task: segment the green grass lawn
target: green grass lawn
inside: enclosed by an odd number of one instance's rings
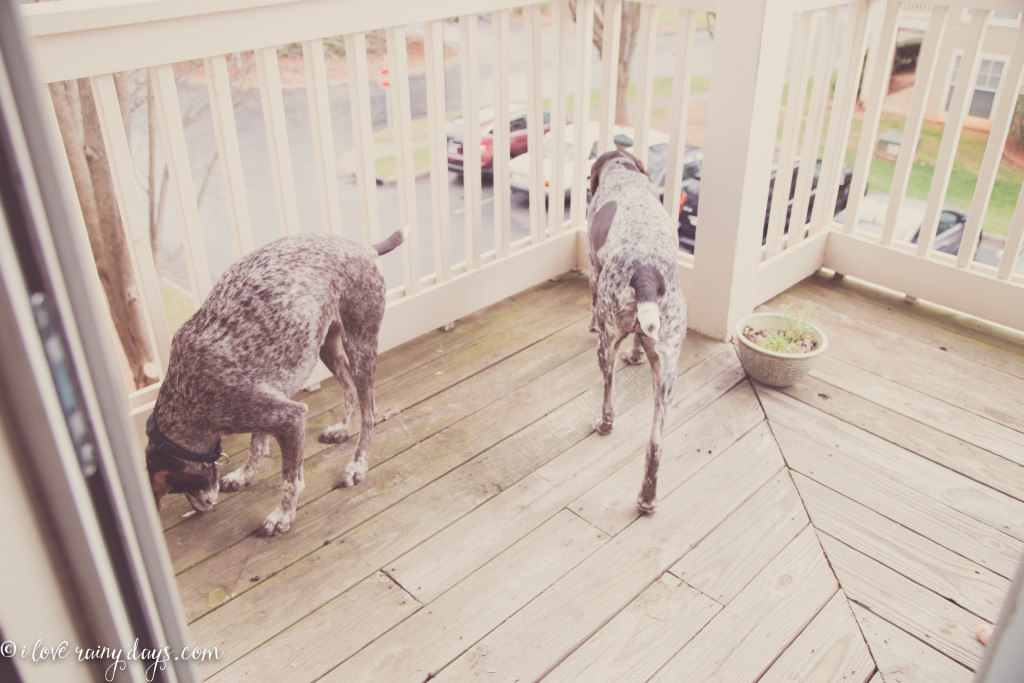
[[[196,308],[190,297],[179,289],[164,282],[161,287],[162,296],[165,314],[169,330],[172,334],[195,312]]]
[[[961,134],[944,203],[965,210],[969,210],[977,183],[977,178],[988,140],[987,133],[965,129]],[[997,174],[983,226],[985,232],[998,235],[1007,235],[1024,177],[1024,172],[1002,163]],[[925,122],[922,128],[917,157],[910,175],[907,196],[928,199],[944,128],[939,124]],[[866,193],[888,193],[891,187],[896,163],[875,157],[871,162]],[[852,165],[856,158],[856,148],[862,121],[855,120],[846,162]],[[883,115],[879,128],[880,132],[892,128],[901,129],[905,126],[902,118]]]

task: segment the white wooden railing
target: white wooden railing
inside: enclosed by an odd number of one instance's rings
[[[554,158],[555,169],[570,161],[576,170],[568,212],[545,209],[536,154],[527,235],[513,236],[509,196],[507,140],[498,125],[492,206],[481,198],[478,111],[486,103],[506,119],[514,83],[522,79],[532,121],[549,111],[555,149],[562,150],[564,119],[600,121],[600,149],[611,149],[621,0],[605,0],[604,60],[592,67],[594,0],[578,0],[579,27],[571,20],[568,0],[550,1],[551,29],[543,29],[541,3],[518,0],[443,0],[427,3],[350,0],[64,0],[23,7],[41,82],[89,77],[93,84],[120,207],[157,355],[165,367],[171,341],[129,134],[121,118],[112,73],[145,69],[153,91],[193,298],[201,300],[223,267],[206,245],[227,241],[233,258],[276,235],[323,229],[368,243],[405,224],[411,227],[409,240],[389,270],[389,305],[381,340],[382,351],[571,268],[584,267],[585,172],[590,165],[579,125],[571,159]],[[936,254],[929,234],[914,248],[893,241],[891,220],[880,239],[854,233],[879,125],[902,3],[879,0],[664,0],[642,3],[634,114],[638,153],[646,154],[647,132],[656,124],[671,136],[666,208],[677,210],[691,105],[706,101],[700,222],[695,255],[679,253],[680,274],[690,307],[690,326],[724,339],[740,315],[824,266],[1024,330],[1024,284],[1011,268],[1024,240],[1024,202],[1018,203],[1000,264],[988,268],[971,261],[1019,87],[1024,41],[1016,28],[960,255]],[[979,57],[984,52],[988,12],[1020,10],[1018,0],[965,0],[962,4],[975,10],[966,42],[956,47],[964,60],[948,117],[925,222],[932,226],[943,203]],[[367,34],[384,30],[391,84],[388,94],[397,164],[396,206],[382,204],[382,189],[374,182],[371,101],[379,86],[368,67]],[[252,180],[232,103],[229,57],[251,51],[256,61],[270,189]],[[903,139],[917,139],[929,87],[940,87],[950,68],[941,41],[946,23],[959,20],[962,10],[923,0],[912,5],[930,17]],[[446,90],[445,35],[457,36],[460,111],[466,118],[464,205],[455,211],[445,156]],[[174,66],[192,60],[203,63],[214,142],[190,143],[183,124]],[[280,46],[299,45],[305,66],[307,120],[289,120],[279,69]],[[790,172],[780,172],[764,245],[761,237],[774,154],[782,170],[798,166],[792,216],[806,215],[815,157],[823,159],[814,211],[806,225],[783,226]],[[709,92],[698,96],[690,92],[699,15],[716,11]],[[350,111],[332,109],[325,41],[340,39],[348,56]],[[413,131],[414,111],[426,111],[429,143],[429,213],[418,208]],[[341,209],[336,162],[340,119],[352,143],[358,211]],[[845,225],[836,224],[825,208],[835,204],[855,116],[863,120]],[[212,143],[217,149],[220,193],[199,204],[193,172]],[[668,121],[654,124],[652,89],[657,60],[673,59]],[[423,99],[412,100],[406,38],[422,34],[425,51]],[[675,48],[670,56],[654,54],[657,10],[667,8],[674,21]],[[906,191],[914,145],[904,145],[897,162],[892,194],[895,207]],[[132,408],[141,415],[156,395],[154,386],[132,394]],[[510,18],[524,6],[523,42],[511,45]],[[526,55],[525,73],[515,73],[508,56],[517,49]],[[493,72],[484,80],[478,56],[489,54]],[[540,130],[529,130],[531,150],[541,148]],[[311,138],[311,145],[295,145],[296,127]],[[490,41],[480,39],[481,20],[490,27]],[[600,90],[599,105],[591,107],[591,90]],[[786,84],[790,102],[781,110]]]

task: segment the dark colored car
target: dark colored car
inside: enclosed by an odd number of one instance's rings
[[[663,197],[666,184],[668,156],[668,143],[651,145],[649,149],[646,169],[653,182],[659,189],[659,195]],[[702,166],[703,154],[702,148],[687,144],[684,153],[682,179],[684,188],[680,196],[680,212],[686,197],[685,188],[688,182],[699,178]]]
[[[944,206],[940,212],[933,248],[938,251],[956,255],[959,251],[967,219],[966,212],[956,207]],[[895,242],[917,243],[927,204],[925,200],[913,197],[904,197],[897,212],[893,238]],[[890,197],[882,194],[870,194],[863,197],[859,204],[857,231],[873,236],[881,236],[884,228]],[[845,211],[836,214],[836,219],[841,222],[845,219]],[[979,244],[982,237],[979,233]]]
[[[700,189],[700,178],[699,170],[697,176],[684,181],[682,188],[678,235],[680,247],[692,253],[694,249],[697,224]],[[844,209],[848,200],[853,169],[844,166],[843,174],[833,213],[838,213]],[[764,221],[763,242],[767,239],[769,216],[777,168],[773,166],[769,187],[769,192]],[[811,188],[806,219],[810,218],[815,199],[821,164],[820,158],[816,163]],[[799,166],[798,160],[794,166],[784,231],[788,231]]]
[[[493,174],[494,140],[494,111],[490,107],[480,110],[479,119],[481,130],[480,142],[481,148],[481,171],[486,175]],[[448,169],[463,174],[464,152],[463,146],[464,134],[464,123],[462,118],[455,118],[446,125]],[[510,142],[510,157],[515,157],[527,151],[527,130],[528,120],[525,106],[515,104],[510,110],[509,138]],[[545,112],[543,133],[550,129],[550,116]]]

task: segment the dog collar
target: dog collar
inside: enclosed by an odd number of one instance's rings
[[[188,461],[206,464],[212,464],[225,455],[221,448],[221,440],[219,439],[212,450],[207,453],[196,453],[176,444],[165,436],[159,429],[156,422],[154,413],[151,413],[147,420],[146,427],[146,432],[158,451]]]

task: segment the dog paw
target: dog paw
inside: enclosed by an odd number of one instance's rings
[[[289,530],[294,517],[294,513],[286,513],[279,507],[270,513],[266,518],[263,524],[257,532],[260,537],[270,537],[279,533],[283,533]]]
[[[236,492],[246,487],[250,483],[244,479],[241,468],[221,477],[219,485],[221,491],[230,492]]]
[[[637,365],[642,364],[646,356],[645,352],[641,349],[635,348],[629,352],[623,353],[621,357],[625,363],[632,365]]]
[[[603,418],[600,418],[595,421],[593,426],[599,435],[607,435],[611,433],[613,429],[613,422],[604,420]]]
[[[339,486],[346,488],[353,486],[359,483],[365,478],[366,472],[365,466],[360,467],[354,463],[349,463],[344,472],[342,478],[339,483]]]
[[[657,507],[657,503],[656,499],[646,500],[642,496],[638,497],[636,506],[639,512],[645,515],[650,515],[654,513]]]
[[[319,437],[319,441],[322,443],[340,443],[344,441],[350,436],[348,428],[338,425],[333,425],[324,430]]]

